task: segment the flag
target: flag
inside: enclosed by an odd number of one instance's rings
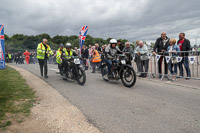
[[[165,56],[166,61],[168,64],[171,58],[171,56]]]
[[[86,38],[87,32],[89,27],[88,26],[84,26],[80,29],[79,34],[79,40],[80,52],[81,50],[81,49],[84,44]]]
[[[194,64],[196,56],[189,56],[188,59],[189,57],[190,64]]]
[[[184,57],[176,57],[177,61],[177,63],[181,62],[183,58]]]
[[[5,69],[5,54],[4,41],[4,25],[0,25],[0,69]]]
[[[150,52],[148,55],[149,60],[151,58],[152,54]]]
[[[162,55],[156,55],[156,58],[157,62],[158,62],[161,56]]]

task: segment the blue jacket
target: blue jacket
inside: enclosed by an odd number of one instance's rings
[[[178,56],[180,54],[180,50],[179,46],[175,44],[175,45],[172,46],[172,51],[178,51],[176,53],[172,53],[172,56]],[[170,47],[171,47],[170,45],[167,50],[169,53],[170,49]]]

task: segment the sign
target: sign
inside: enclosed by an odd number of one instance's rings
[[[0,25],[0,69],[5,69],[5,53],[4,40],[4,25]]]
[[[84,44],[86,38],[87,32],[89,27],[88,26],[84,26],[80,29],[79,36],[79,40],[80,52],[81,50],[81,49]]]

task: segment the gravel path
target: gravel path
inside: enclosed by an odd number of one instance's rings
[[[11,67],[15,69],[20,72],[20,73],[26,80],[28,85],[36,91],[36,95],[37,95],[39,99],[39,103],[35,105],[32,109],[32,113],[30,117],[28,117],[26,121],[20,124],[15,124],[9,127],[7,131],[3,131],[7,133],[13,132],[11,133],[48,133],[52,132],[59,133],[99,133],[100,131],[88,122],[86,118],[81,112],[81,111],[71,104],[60,94],[53,88],[45,82],[40,78],[25,70],[14,66],[8,65]]]

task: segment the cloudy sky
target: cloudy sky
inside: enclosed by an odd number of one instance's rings
[[[186,32],[186,37],[190,39],[192,43],[193,43],[197,37],[200,43],[200,0],[0,0],[0,23],[5,24],[5,33],[10,36],[17,33],[21,33],[31,35],[46,33],[50,34],[52,36],[57,35],[77,35],[81,26],[88,25],[89,29],[88,33],[94,37],[101,37],[105,39],[109,37],[117,38],[125,38],[131,41],[136,40],[155,41],[162,31],[166,31],[170,38],[177,38],[180,32]]]

